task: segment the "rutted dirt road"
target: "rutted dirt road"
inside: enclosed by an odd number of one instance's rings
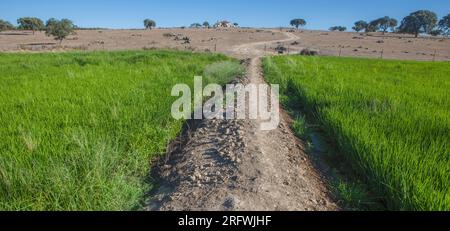
[[[231,210],[235,211],[270,210],[294,211],[313,210],[338,210],[339,208],[330,196],[326,184],[318,171],[314,168],[309,156],[305,153],[304,144],[290,131],[290,120],[286,113],[281,110],[281,121],[277,129],[269,131],[260,131],[261,120],[209,120],[191,121],[185,134],[180,138],[179,142],[174,144],[170,153],[154,170],[152,177],[157,178],[159,184],[157,190],[150,194],[146,210]],[[265,55],[264,47],[277,42],[288,42],[299,38],[294,34],[286,33],[286,39],[276,41],[260,42],[236,46],[224,53],[241,58],[247,58],[247,75],[235,81],[245,84],[252,83],[256,84],[265,83],[262,74],[260,58]]]

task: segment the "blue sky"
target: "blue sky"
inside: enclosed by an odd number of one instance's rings
[[[362,0],[248,0],[148,0],[56,0],[0,0],[0,18],[15,23],[17,18],[24,16],[35,16],[46,20],[51,17],[72,19],[76,25],[84,27],[127,28],[141,28],[143,19],[148,18],[154,19],[158,25],[163,27],[182,26],[188,26],[192,23],[207,21],[213,23],[220,19],[227,19],[234,22],[238,22],[241,26],[262,27],[272,27],[287,26],[291,18],[303,18],[308,21],[307,29],[327,29],[331,26],[340,25],[351,27],[354,22],[360,19],[369,20],[384,16],[396,17],[399,21],[410,12],[421,9],[428,9],[437,13],[440,18],[445,15],[450,13],[450,0],[378,0],[374,1]]]

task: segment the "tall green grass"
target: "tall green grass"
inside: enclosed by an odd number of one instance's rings
[[[149,186],[145,183],[152,156],[165,152],[167,144],[179,133],[183,122],[173,120],[170,114],[171,104],[176,99],[170,96],[172,86],[179,83],[186,83],[192,86],[194,76],[203,74],[205,67],[216,62],[222,62],[230,59],[220,55],[197,54],[165,51],[154,51],[150,52],[112,52],[44,54],[0,54],[0,210],[127,210],[135,208]]]
[[[214,63],[206,67],[204,71],[203,77],[205,77],[209,83],[210,82],[216,83],[220,85],[224,85],[229,83],[237,76],[242,76],[245,72],[245,68],[241,65],[238,63],[234,61],[222,61],[224,62],[220,62]]]
[[[336,143],[340,149],[372,186],[372,188],[385,196],[387,208],[397,210],[450,210],[450,100],[449,96],[450,86],[450,63],[438,62],[390,61],[348,58],[287,56],[264,59],[264,68],[267,80],[272,83],[279,83],[284,98],[296,98],[298,103],[314,114],[320,122],[326,132]]]

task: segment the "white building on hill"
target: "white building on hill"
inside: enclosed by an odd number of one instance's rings
[[[237,27],[234,24],[226,20],[221,20],[223,21],[219,21],[215,24],[214,25],[215,28],[230,28]]]

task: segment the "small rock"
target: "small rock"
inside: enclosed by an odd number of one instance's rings
[[[225,199],[225,200],[223,204],[223,207],[229,209],[233,208],[235,204],[234,199],[232,198],[229,198]]]

